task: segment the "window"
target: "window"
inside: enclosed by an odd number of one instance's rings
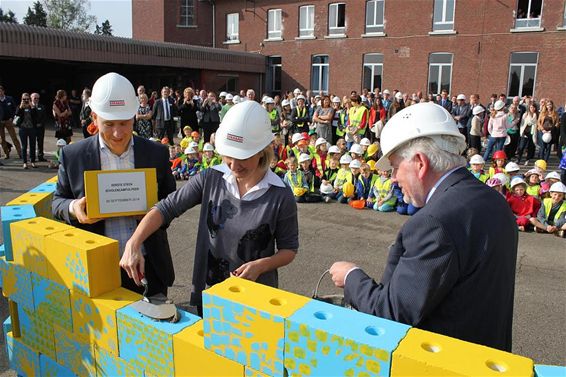
[[[329,5],[328,35],[341,35],[345,34],[345,17],[346,3],[335,3]]]
[[[363,87],[372,89],[377,87],[382,88],[383,62],[383,54],[375,53],[364,54],[363,61]]]
[[[195,8],[195,4],[194,0],[181,0],[180,3],[179,26],[196,26]]]
[[[509,74],[508,97],[512,97],[517,96],[521,97],[527,95],[534,96],[534,91],[538,58],[538,53],[534,52],[515,52],[511,54]]]
[[[454,26],[455,0],[434,0],[433,28],[433,31],[454,31]]]
[[[301,6],[299,14],[299,37],[310,37],[314,36],[314,5],[309,5],[307,6]]]
[[[366,34],[377,33],[384,33],[384,0],[371,0],[366,2],[366,17],[365,32]]]
[[[329,71],[329,57],[326,55],[314,55],[312,58],[311,83],[311,89],[314,94],[320,94],[320,95],[328,93]]]
[[[268,11],[268,32],[267,39],[282,39],[282,9],[272,9]]]
[[[515,27],[518,28],[536,28],[540,27],[541,23],[542,4],[542,0],[518,0],[518,4],[516,16]]]
[[[565,6],[563,20],[563,27],[565,27],[566,29],[566,3]]]
[[[438,94],[445,89],[450,93],[452,64],[453,54],[449,53],[431,53],[429,57],[429,68],[428,89],[428,93],[434,94]]]
[[[269,56],[268,59],[268,92],[276,94],[281,94],[281,82],[282,62],[282,58],[279,56]]]
[[[226,41],[238,41],[239,39],[239,14],[237,13],[232,13],[227,15],[227,18]]]

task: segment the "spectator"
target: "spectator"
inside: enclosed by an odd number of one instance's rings
[[[6,130],[7,130],[15,147],[18,154],[21,158],[22,154],[20,142],[16,134],[14,126],[12,122],[16,112],[17,105],[13,97],[5,95],[5,90],[3,86],[0,86],[0,141],[2,145],[2,148],[5,154],[5,159],[9,159],[12,146],[12,144],[8,143],[6,137]]]
[[[488,130],[489,135],[488,138],[488,143],[485,151],[483,157],[486,162],[489,160],[492,150],[498,151],[503,149],[504,144],[507,134],[507,130],[510,126],[508,119],[504,111],[505,103],[498,99],[494,106],[489,117]]]
[[[89,133],[88,128],[92,123],[90,103],[89,105],[91,93],[91,89],[85,88],[82,93],[82,105],[79,116],[81,126],[84,138],[87,138],[91,136],[90,131]]]
[[[553,140],[557,140],[559,132],[560,120],[555,108],[552,100],[546,100],[544,106],[541,103],[541,107],[537,125],[537,139],[538,139],[540,148],[539,153],[539,158],[548,161],[551,151]]]
[[[220,123],[220,111],[222,107],[217,101],[215,92],[210,91],[212,92],[208,92],[207,96],[202,103],[200,108],[202,115],[201,127],[203,131],[204,135],[204,142],[210,142],[210,136],[217,131]]]
[[[526,167],[530,160],[534,159],[535,149],[535,142],[537,135],[537,126],[538,110],[535,103],[531,102],[528,107],[527,111],[522,115],[519,131],[520,136],[518,149],[517,150],[517,163],[521,163],[524,151],[527,150],[526,160],[524,164]]]
[[[316,132],[318,136],[327,140],[332,140],[332,122],[334,115],[334,110],[331,106],[331,101],[329,96],[326,95],[321,98],[321,106],[316,108],[313,115],[313,123],[316,127]]]
[[[16,116],[19,120],[17,125],[19,128],[19,136],[21,141],[23,165],[23,169],[28,169],[28,154],[27,152],[29,144],[30,157],[31,161],[30,167],[36,168],[35,162],[36,158],[35,150],[36,138],[36,117],[37,113],[33,110],[31,106],[29,93],[23,93],[21,102],[16,112]]]
[[[438,104],[444,108],[450,113],[451,113],[452,109],[452,103],[448,97],[448,92],[446,89],[442,89],[441,94],[440,93],[441,98]]]
[[[134,130],[137,132],[138,136],[147,139],[151,138],[153,135],[153,128],[151,120],[153,116],[152,110],[148,104],[148,100],[147,94],[143,93],[138,96],[139,104],[135,117],[135,121]]]
[[[198,121],[197,112],[199,105],[195,98],[194,90],[190,87],[186,87],[183,92],[183,98],[178,102],[178,106],[181,124],[182,129],[187,126],[191,127],[192,130],[198,131],[199,125]]]
[[[78,128],[80,125],[80,119],[79,117],[82,104],[81,98],[78,93],[77,89],[72,89],[68,100],[69,106],[72,112],[70,120],[71,126],[73,128]]]
[[[37,93],[32,93],[30,97],[31,97],[31,104],[33,112],[35,112],[35,127],[37,147],[37,161],[43,162],[47,162],[44,156],[44,143],[45,127],[47,120],[47,115],[46,110],[44,105],[40,103],[40,95]]]
[[[520,112],[517,107],[513,102],[509,107],[507,115],[507,119],[508,127],[507,131],[508,139],[508,143],[504,149],[507,155],[510,160],[515,158],[516,153],[518,145],[519,138],[519,127],[521,119]]]
[[[56,127],[55,138],[58,139],[63,139],[69,144],[70,144],[73,133],[71,126],[71,117],[72,113],[67,100],[67,94],[65,90],[58,90],[56,94],[54,102],[52,107],[53,115],[55,119],[55,129]]]
[[[177,105],[171,101],[169,96],[170,94],[170,89],[166,86],[164,86],[161,91],[161,98],[156,100],[152,109],[152,116],[155,121],[155,131],[157,135],[157,138],[162,139],[167,136],[169,145],[174,145],[175,125],[174,118],[177,113]]]

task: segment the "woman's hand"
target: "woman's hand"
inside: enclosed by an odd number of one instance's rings
[[[141,251],[141,247],[136,243],[130,239],[126,244],[124,252],[119,264],[121,268],[125,270],[129,277],[133,279],[135,283],[139,286],[142,284],[140,282],[144,275],[145,264],[145,260]]]
[[[245,263],[231,273],[233,277],[236,276],[242,278],[253,281],[256,281],[261,274],[265,272],[264,270],[263,263],[261,259]]]

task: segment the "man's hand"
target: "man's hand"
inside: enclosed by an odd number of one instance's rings
[[[141,247],[137,245],[130,239],[126,244],[125,248],[124,253],[119,263],[120,267],[124,269],[130,278],[132,278],[139,287],[142,283],[140,282],[144,275],[145,264],[145,260],[141,251]]]
[[[257,260],[245,263],[231,273],[232,276],[236,276],[242,278],[253,281],[256,281],[261,274],[265,272],[263,268],[263,264],[261,260]]]
[[[550,233],[554,233],[557,229],[557,227],[552,225],[548,225],[546,228],[547,232]]]
[[[79,223],[84,224],[92,224],[97,222],[101,220],[102,219],[96,218],[89,218],[87,214],[86,213],[86,197],[73,201],[73,212]]]
[[[354,263],[342,261],[336,262],[330,267],[329,271],[331,275],[333,281],[336,286],[340,288],[343,288],[345,284],[345,279],[347,272],[356,267],[358,267]]]

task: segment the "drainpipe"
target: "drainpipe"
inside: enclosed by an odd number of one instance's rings
[[[216,24],[215,5],[215,0],[210,0],[210,2],[212,6],[212,47],[215,48],[216,46]]]

